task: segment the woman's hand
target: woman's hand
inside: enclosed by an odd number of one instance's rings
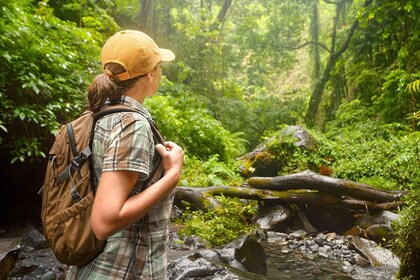
[[[169,173],[174,172],[180,176],[184,158],[184,152],[181,147],[176,144],[176,143],[168,141],[169,142],[165,142],[165,147],[161,144],[156,145],[156,149],[162,157],[165,173]]]

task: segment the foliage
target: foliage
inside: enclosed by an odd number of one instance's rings
[[[331,122],[328,135],[330,142],[330,147],[323,152],[328,155],[331,160],[330,165],[333,171],[333,176],[353,180],[369,181],[374,185],[381,187],[404,189],[414,188],[419,182],[420,169],[419,167],[420,159],[419,148],[420,134],[417,132],[410,133],[409,127],[398,123],[386,124],[380,124],[378,120],[367,114],[368,110],[363,110],[360,102],[353,102],[352,106],[348,105],[341,108],[335,122]],[[362,110],[366,114],[361,114]]]
[[[390,72],[385,78],[382,89],[383,91],[382,95],[375,99],[375,104],[378,108],[382,108],[381,115],[385,122],[394,122],[406,119],[415,112],[417,111],[416,105],[411,103],[412,97],[408,88],[410,78],[406,72],[402,70],[396,70]]]
[[[225,129],[222,124],[211,116],[209,111],[202,106],[196,97],[192,96],[188,91],[184,91],[182,87],[178,87],[164,79],[160,90],[165,95],[157,95],[152,98],[147,100],[146,105],[155,117],[159,127],[166,138],[179,143],[189,154],[205,160],[214,155],[218,155],[222,161],[228,161],[234,159],[244,152],[246,142],[242,137],[242,133],[232,133]]]
[[[224,186],[235,186],[239,185],[243,182],[243,178],[239,174],[238,165],[233,161],[225,162],[219,161],[217,154],[204,161],[192,156],[186,156],[184,163],[183,171],[180,185],[194,187]]]
[[[78,27],[86,29],[94,33],[96,37],[101,38],[104,34],[109,36],[113,34],[118,30],[118,26],[114,19],[110,14],[110,12],[115,12],[115,7],[116,5],[114,0],[94,0],[96,1],[88,0],[48,0],[48,5],[54,9],[54,15],[61,19],[61,20],[74,22]]]
[[[140,6],[138,0],[115,0],[115,5],[109,13],[115,20],[122,29],[136,29],[139,15]]]
[[[419,277],[418,264],[420,261],[420,199],[419,201],[420,193],[420,189],[418,189],[412,191],[405,199],[405,201],[408,206],[401,211],[402,217],[393,223],[393,227],[396,235],[393,245],[394,250],[401,256],[401,266],[398,275],[398,279],[416,279]]]
[[[385,122],[405,122],[407,117],[418,111],[418,105],[416,100],[420,97],[419,92],[415,93],[407,89],[407,84],[418,78],[420,50],[417,46],[420,44],[418,33],[420,22],[419,18],[412,15],[420,10],[420,3],[414,0],[400,1],[386,0],[382,1],[373,1],[372,5],[363,9],[359,15],[360,29],[356,31],[345,66],[347,71],[348,83],[350,87],[348,98],[358,98],[367,106],[376,105],[375,111],[382,117]]]
[[[253,176],[274,176],[300,172],[307,170],[312,170],[319,173],[322,166],[327,166],[330,162],[329,156],[330,152],[331,144],[328,139],[316,132],[303,128],[310,136],[314,141],[315,149],[314,151],[310,150],[299,144],[299,140],[287,126],[281,126],[279,131],[274,132],[270,137],[261,144],[261,146],[265,146],[264,151],[259,153],[253,159],[252,157],[253,162],[244,162],[245,169],[249,169],[251,166],[251,173],[253,169],[273,169],[271,170],[267,170],[268,174],[263,172]]]
[[[198,236],[206,240],[214,246],[217,246],[225,244],[245,233],[249,233],[256,228],[249,220],[256,214],[256,208],[254,203],[242,203],[239,199],[220,196],[215,198],[221,203],[217,207],[206,212],[200,211],[188,211],[184,212],[183,216],[185,220],[185,227],[180,232],[180,234],[189,236],[193,235]]]
[[[99,48],[96,39],[87,31],[77,28],[74,24],[61,21],[53,16],[51,9],[42,2],[37,6],[33,6],[29,0],[3,1],[0,13],[0,60],[3,70],[0,74],[0,106],[2,110],[0,117],[0,124],[3,131],[0,135],[2,149],[8,150],[12,156],[14,161],[38,158],[46,152],[43,144],[49,139],[58,127],[58,122],[68,119],[82,112],[85,105],[85,97],[84,92],[90,80],[89,74],[94,73],[97,68]]]

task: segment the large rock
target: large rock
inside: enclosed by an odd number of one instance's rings
[[[384,224],[374,224],[369,227],[365,230],[365,234],[369,239],[374,241],[378,243],[387,243],[395,238],[395,235],[393,230],[390,225]]]
[[[379,224],[392,225],[390,224],[398,219],[399,219],[400,215],[389,211],[380,211],[372,215],[368,214],[365,215],[358,220],[357,223],[362,229],[366,229],[371,226],[375,224]]]
[[[280,205],[275,205],[273,206],[267,205],[260,208],[255,218],[255,222],[258,227],[264,230],[281,231],[285,231],[285,224],[292,216],[292,211],[287,207]]]
[[[234,260],[242,264],[242,265],[246,271],[258,274],[265,275],[267,274],[266,256],[263,248],[261,244],[256,240],[245,235],[243,235],[226,246],[225,249],[234,249]]]
[[[253,151],[248,154],[241,157],[242,165],[241,170],[244,176],[255,176],[268,177],[277,176],[279,171],[279,170],[288,163],[274,159],[279,156],[271,153],[270,146],[271,143],[283,143],[288,142],[291,136],[295,139],[294,144],[297,147],[304,149],[308,151],[312,151],[316,149],[315,141],[309,133],[305,129],[300,126],[288,126],[279,133],[278,136],[273,136],[257,146]],[[290,151],[284,151],[284,154],[290,154]]]
[[[354,236],[350,237],[350,247],[355,249],[359,254],[368,259],[372,266],[384,266],[396,268],[400,268],[399,267],[401,263],[399,257],[395,255],[389,250],[385,248],[381,247],[374,241]]]
[[[180,258],[171,262],[168,267],[167,278],[176,280],[187,279],[249,279],[246,275],[250,276],[256,274],[265,275],[267,271],[265,253],[263,247],[254,239],[244,235],[234,241],[221,249],[208,249],[200,250],[192,254]]]
[[[395,235],[393,230],[391,226],[392,222],[396,221],[401,215],[388,211],[380,211],[372,215],[368,214],[365,215],[357,221],[357,226],[363,229],[364,236],[378,243],[388,243],[389,241],[394,239]]]
[[[14,266],[17,259],[19,255],[20,249],[20,238],[0,238],[0,279],[7,279],[7,277]]]
[[[287,126],[281,133],[281,135],[288,136],[292,136],[296,138],[296,140],[295,144],[299,147],[303,148],[309,151],[312,151],[316,149],[315,141],[312,137],[305,129],[300,126]]]
[[[4,236],[0,236],[0,279],[58,279],[63,273],[66,267],[65,265],[59,263],[56,259],[52,251],[48,248],[46,240],[39,230],[31,226],[25,226],[23,227],[13,228],[7,231]]]

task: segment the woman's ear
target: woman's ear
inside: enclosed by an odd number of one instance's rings
[[[146,78],[148,83],[152,83],[153,81],[153,77],[154,79],[152,71],[146,74]]]

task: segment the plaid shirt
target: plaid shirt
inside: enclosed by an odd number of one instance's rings
[[[71,266],[66,279],[165,279],[166,274],[167,258],[166,252],[168,235],[168,224],[173,202],[174,190],[163,198],[141,219],[136,223],[128,228],[120,231],[109,237],[103,252],[91,262],[82,267]],[[128,112],[120,112],[103,117],[96,123],[93,146],[93,164],[98,179],[102,171],[129,170],[139,172],[139,178],[130,195],[141,192],[143,183],[156,164],[155,149],[155,144],[150,126],[145,117],[140,114]],[[140,103],[129,97],[125,96],[121,102],[139,110],[145,115],[151,117],[148,112]],[[132,259],[135,248],[136,260],[134,269]],[[149,185],[153,184],[157,179],[149,181]],[[133,277],[134,270],[137,275]]]

